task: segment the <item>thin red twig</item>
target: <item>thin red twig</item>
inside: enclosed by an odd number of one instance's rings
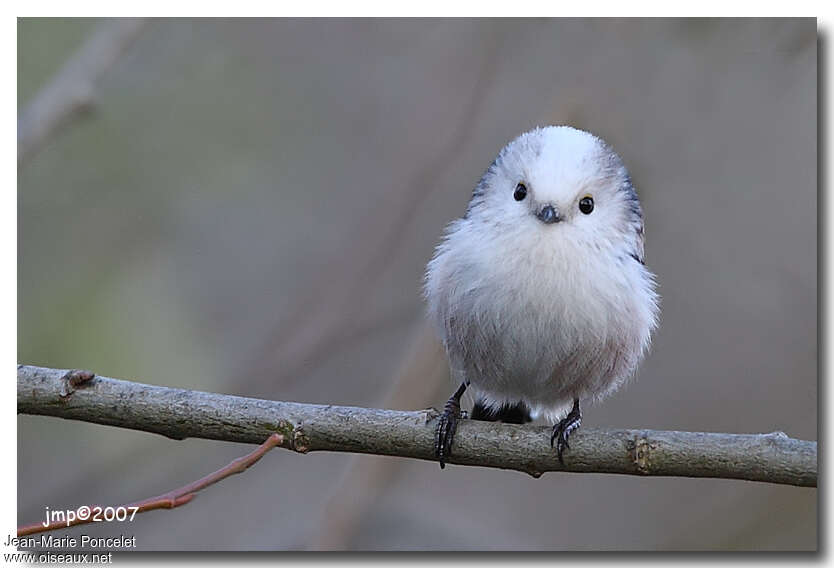
[[[163,508],[172,509],[183,505],[189,502],[195,497],[196,493],[234,474],[241,473],[256,463],[264,455],[273,448],[283,444],[283,435],[274,433],[254,451],[244,456],[237,458],[224,467],[204,477],[186,485],[158,496],[149,498],[121,506],[126,509],[136,508],[137,513]],[[95,522],[92,515],[87,514],[85,519],[77,518],[67,521],[53,522],[44,527],[44,522],[38,522],[18,527],[17,532],[18,537],[67,528],[73,526]],[[88,512],[96,507],[86,507]],[[78,511],[85,507],[79,507]]]

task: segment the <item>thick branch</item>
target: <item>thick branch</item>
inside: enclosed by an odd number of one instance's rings
[[[145,22],[140,19],[108,19],[98,25],[94,32],[78,51],[67,61],[61,69],[36,95],[20,114],[18,121],[18,166],[32,155],[50,135],[63,125],[73,116],[90,108],[94,101],[94,92],[97,81],[113,64],[138,35]]]
[[[351,452],[434,460],[434,431],[438,412],[433,409],[409,412],[352,407],[281,402],[155,386],[102,377],[79,381],[77,372],[20,365],[18,369],[18,413],[54,416],[151,432],[177,439],[192,437],[258,444],[273,433],[283,434],[282,447],[304,453],[318,450]],[[641,430],[604,430],[580,429],[572,435],[570,449],[565,455],[565,466],[561,466],[549,444],[550,428],[464,420],[459,426],[449,463],[519,470],[537,477],[546,471],[559,471],[741,479],[813,487],[817,484],[817,443],[793,439],[780,432],[765,434],[735,434]]]

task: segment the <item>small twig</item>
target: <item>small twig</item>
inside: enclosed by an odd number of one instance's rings
[[[18,412],[53,416],[158,433],[177,440],[192,437],[259,444],[275,431],[284,435],[282,447],[302,453],[319,450],[349,452],[417,458],[434,461],[434,434],[437,410],[405,411],[273,401],[155,386],[97,376],[68,397],[60,396],[66,370],[18,366]],[[460,422],[449,463],[518,470],[537,477],[548,471],[640,475],[726,478],[813,487],[817,484],[817,442],[792,439],[783,433],[747,434],[582,428],[574,434],[563,465],[549,445],[551,427],[519,425],[466,420]]]
[[[72,117],[90,109],[94,101],[96,82],[113,64],[138,35],[145,21],[140,19],[108,19],[99,25],[78,51],[71,56],[59,71],[36,95],[20,114],[18,121],[18,166],[24,163],[52,134]]]
[[[135,508],[137,513],[163,508],[172,509],[183,505],[191,501],[196,495],[200,491],[232,475],[241,473],[256,463],[264,455],[273,448],[282,445],[284,441],[282,434],[273,434],[253,452],[234,460],[224,467],[200,479],[181,487],[158,496],[131,503],[123,506],[126,509],[131,510]],[[17,529],[18,537],[67,528],[73,526],[94,522],[92,515],[86,515],[85,519],[78,518],[85,515],[76,515],[75,519],[64,522],[51,523],[46,527],[42,521],[22,526]],[[95,507],[85,507],[88,512]]]

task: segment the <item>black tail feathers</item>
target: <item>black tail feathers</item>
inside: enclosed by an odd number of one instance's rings
[[[497,409],[487,407],[483,402],[479,400],[475,404],[470,415],[471,419],[487,421],[498,421],[506,423],[523,424],[532,421],[529,407],[521,401],[515,404],[506,404]]]

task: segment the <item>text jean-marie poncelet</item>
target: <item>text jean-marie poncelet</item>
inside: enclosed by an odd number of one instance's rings
[[[10,546],[25,548],[36,547],[51,549],[68,549],[82,548],[97,549],[136,548],[136,536],[121,535],[113,537],[94,537],[87,535],[80,535],[80,537],[60,536],[48,534],[43,534],[36,537],[16,537],[9,535],[4,544]]]

